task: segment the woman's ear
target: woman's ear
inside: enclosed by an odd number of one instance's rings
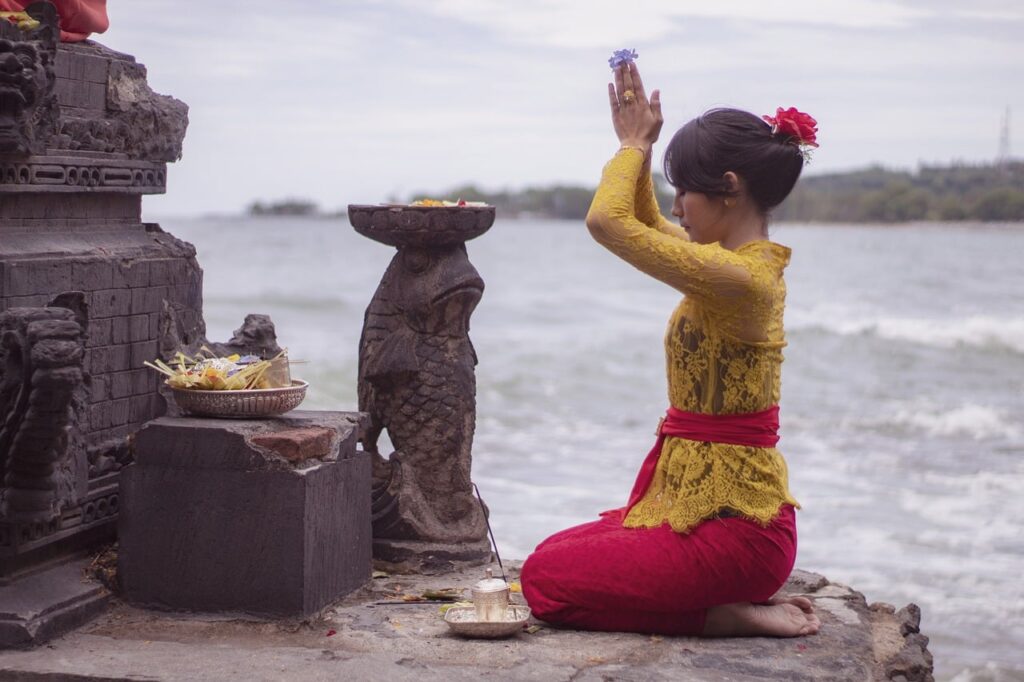
[[[738,175],[732,171],[728,171],[722,176],[729,194],[739,194],[742,189],[742,181]]]

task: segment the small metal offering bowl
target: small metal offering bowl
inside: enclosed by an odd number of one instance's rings
[[[347,206],[349,221],[357,232],[371,239],[395,247],[409,246],[426,247],[453,246],[482,235],[492,226],[495,219],[495,206],[423,206],[401,205],[353,205]]]
[[[281,415],[296,408],[304,399],[309,383],[299,380],[292,380],[290,387],[244,390],[208,390],[171,388],[176,404],[186,413],[195,416],[232,418],[261,418]]]
[[[475,606],[461,606],[449,608],[445,614],[445,621],[454,633],[464,637],[492,639],[512,636],[521,631],[531,615],[529,607],[522,605],[508,605],[506,612],[506,620],[494,622],[477,620]]]

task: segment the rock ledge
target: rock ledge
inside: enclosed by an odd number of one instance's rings
[[[0,679],[38,679],[73,675],[77,678],[228,680],[277,679],[328,680],[475,680],[488,676],[504,680],[789,680],[889,680],[921,682],[932,680],[932,661],[927,638],[919,632],[920,610],[912,604],[898,610],[882,602],[869,605],[861,593],[812,573],[796,570],[782,592],[808,595],[815,603],[824,626],[818,636],[798,639],[743,638],[714,640],[560,630],[543,625],[506,640],[464,640],[451,635],[440,617],[438,604],[402,602],[403,595],[420,595],[426,590],[469,586],[479,578],[480,569],[440,576],[382,576],[313,619],[264,621],[243,616],[153,612],[117,603],[91,625],[37,650],[0,654]],[[518,576],[518,566],[513,566],[509,578]]]

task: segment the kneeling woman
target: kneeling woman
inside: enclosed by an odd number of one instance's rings
[[[522,567],[522,590],[536,617],[552,623],[582,629],[707,636],[752,635],[797,636],[817,633],[819,622],[806,598],[772,599],[791,573],[796,553],[795,501],[788,491],[786,462],[776,448],[785,290],[783,275],[791,251],[767,239],[767,213],[785,199],[800,175],[807,147],[814,145],[814,120],[792,109],[764,119],[733,109],[715,109],[688,123],[673,136],[665,155],[665,174],[677,191],[673,211],[679,226],[660,216],[653,191],[649,162],[662,124],[658,90],[648,100],[634,63],[616,68],[616,84],[609,84],[613,124],[622,146],[606,167],[586,222],[596,241],[636,268],[686,294],[670,318],[666,341],[670,409],[658,428],[658,441],[642,466],[626,508],[604,513],[600,520],[557,533],[540,544]]]

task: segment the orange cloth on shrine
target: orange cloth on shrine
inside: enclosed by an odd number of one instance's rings
[[[58,12],[61,31],[61,40],[67,42],[77,42],[87,39],[91,33],[103,33],[110,26],[106,8],[106,0],[51,0]],[[20,11],[36,0],[0,0],[0,11]]]

